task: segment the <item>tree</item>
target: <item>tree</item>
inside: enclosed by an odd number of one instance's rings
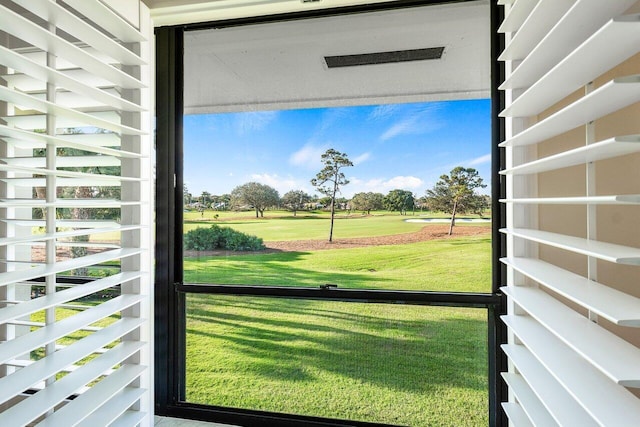
[[[330,203],[330,210],[331,214],[330,221],[329,242],[332,242],[336,200],[336,193],[340,191],[340,187],[348,184],[349,182],[341,170],[345,167],[353,166],[353,163],[348,159],[347,154],[339,152],[331,148],[321,155],[321,160],[324,165],[323,169],[315,175],[317,176],[310,181],[312,185],[318,188],[321,193],[331,198]]]
[[[202,191],[200,198],[199,196],[199,201],[203,207],[208,207],[210,204],[212,200],[211,197],[211,193],[207,191]]]
[[[183,184],[183,203],[184,205],[188,205],[191,204],[192,200],[192,195],[189,191],[186,184]]]
[[[384,206],[387,210],[394,211],[399,211],[402,215],[406,215],[408,210],[415,208],[415,200],[412,192],[406,190],[398,189],[394,189],[387,194],[384,198]]]
[[[487,187],[475,168],[465,168],[458,166],[453,169],[449,175],[444,174],[431,190],[427,190],[427,203],[430,210],[451,213],[451,221],[448,235],[452,235],[455,224],[455,219],[457,214],[476,213],[485,209],[487,205],[487,199],[485,196],[476,194],[474,189]]]
[[[362,192],[360,193],[356,193],[352,198],[350,202],[351,208],[355,210],[359,210],[365,212],[369,215],[371,210],[378,210],[383,208],[384,195],[380,193],[368,192]]]
[[[291,190],[283,195],[282,199],[282,203],[284,207],[288,210],[292,211],[295,217],[297,211],[303,209],[307,203],[311,202],[311,196],[306,193],[302,190]]]
[[[255,208],[256,218],[264,216],[264,209],[277,205],[280,199],[279,194],[275,189],[269,186],[255,182],[249,182],[233,189],[231,196],[232,204],[236,206],[244,204]]]

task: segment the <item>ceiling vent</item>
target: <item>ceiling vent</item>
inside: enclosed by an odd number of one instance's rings
[[[325,56],[324,58],[328,68],[335,68],[356,66],[382,64],[415,61],[440,59],[444,51],[444,47],[433,47],[429,48],[405,50],[372,53],[334,56]]]

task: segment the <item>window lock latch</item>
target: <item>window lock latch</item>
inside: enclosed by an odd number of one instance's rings
[[[331,284],[329,283],[325,284],[319,285],[320,289],[324,289],[328,290],[334,288],[338,288],[338,285],[336,284]]]

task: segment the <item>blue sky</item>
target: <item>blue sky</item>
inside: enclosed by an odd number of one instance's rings
[[[197,115],[184,116],[184,181],[190,191],[195,197],[205,191],[218,195],[231,192],[234,187],[253,181],[273,186],[282,195],[288,191],[301,189],[310,194],[318,194],[309,182],[322,167],[319,156],[330,147],[346,153],[355,166],[343,169],[350,183],[342,188],[342,196],[349,198],[357,192],[372,191],[385,194],[392,189],[410,190],[419,198],[443,175],[458,165],[477,169],[487,185],[490,179],[490,99],[350,107]],[[483,192],[489,194],[488,186]]]

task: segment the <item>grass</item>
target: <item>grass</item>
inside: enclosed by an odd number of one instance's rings
[[[214,283],[317,287],[321,284],[332,283],[347,288],[448,291],[453,292],[488,292],[491,281],[491,241],[489,237],[474,236],[470,237],[427,241],[403,245],[395,245],[333,250],[301,252],[288,252],[265,254],[188,258],[184,260],[185,283]]]
[[[184,233],[196,227],[204,227],[214,223],[232,228],[251,235],[255,235],[266,241],[275,241],[317,239],[326,239],[328,235],[330,215],[324,211],[300,212],[294,218],[291,212],[281,211],[267,211],[264,218],[255,218],[254,212],[219,212],[220,217],[216,221],[213,217],[215,211],[205,211],[202,218],[198,212],[185,212]],[[403,220],[418,217],[413,215],[402,216],[396,213],[381,211],[369,216],[364,216],[359,213],[348,215],[342,212],[336,215],[334,238],[370,237],[415,232],[424,227],[425,223],[408,223]],[[441,217],[446,215],[430,213],[420,213],[420,217]]]
[[[189,402],[229,407],[412,426],[476,426],[488,424],[487,333],[486,310],[443,307],[432,307],[191,294],[187,296],[187,336],[186,397]],[[470,236],[408,244],[318,251],[185,258],[185,282],[317,287],[326,283],[338,284],[342,288],[355,288],[465,292],[489,292],[491,241],[488,236]],[[356,236],[375,235],[408,226],[396,215],[349,220],[349,224],[363,224],[358,230],[350,229]],[[321,224],[324,232],[325,221],[314,219],[268,219],[259,226],[290,224],[292,237],[309,236],[312,222]],[[265,230],[263,236],[273,234],[273,230]]]
[[[189,402],[325,417],[415,426],[476,426],[488,424],[486,340],[486,310],[393,305],[202,295],[188,295],[187,300],[187,398]]]

